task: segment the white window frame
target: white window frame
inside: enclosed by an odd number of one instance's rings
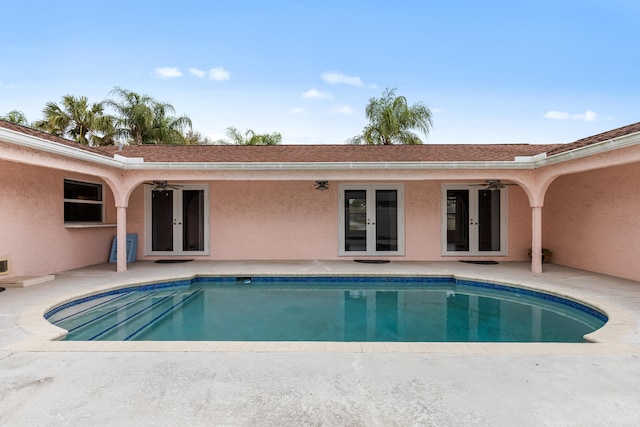
[[[460,257],[471,256],[476,257],[499,256],[508,256],[508,187],[500,189],[500,244],[501,250],[497,251],[478,251],[478,237],[477,228],[474,228],[474,234],[469,229],[469,251],[450,251],[447,247],[447,190],[469,190],[469,209],[470,215],[477,215],[477,210],[478,206],[477,199],[478,190],[484,189],[482,187],[466,184],[443,184],[441,187],[441,256],[456,256]]]
[[[398,184],[377,184],[373,183],[355,184],[338,184],[338,195],[339,199],[338,206],[338,242],[339,246],[338,251],[338,256],[375,256],[379,257],[394,256],[405,256],[405,227],[404,190],[404,186],[402,183]],[[344,210],[345,212],[344,194],[345,190],[367,190],[367,209],[375,209],[375,190],[397,190],[397,201],[398,239],[397,243],[398,251],[376,251],[375,249],[363,251],[345,251],[345,235],[344,231],[345,223]],[[375,240],[375,232],[373,236]]]

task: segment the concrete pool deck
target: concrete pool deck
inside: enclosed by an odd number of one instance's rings
[[[526,263],[502,263],[498,265],[478,265],[453,262],[392,262],[388,264],[362,264],[346,261],[252,262],[193,262],[179,264],[132,263],[126,273],[115,273],[113,265],[105,264],[56,274],[56,280],[21,288],[9,288],[0,294],[0,425],[357,425],[636,425],[640,424],[640,283],[547,264],[542,275],[531,274]],[[532,287],[577,298],[604,309],[612,319],[595,339],[598,343],[560,344],[427,343],[410,345],[375,343],[199,343],[88,343],[49,341],[50,326],[41,318],[43,310],[64,299],[113,286],[190,276],[195,274],[248,276],[297,274],[362,275],[445,275]]]

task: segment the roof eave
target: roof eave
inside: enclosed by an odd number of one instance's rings
[[[21,133],[10,129],[0,128],[0,141],[4,141],[19,146],[79,160],[110,167],[123,168],[124,163],[106,156],[66,145],[34,136]]]
[[[640,144],[640,132],[637,132],[595,143],[557,154],[549,156],[534,162],[536,168],[546,166],[552,165],[568,161],[596,155]]]
[[[625,135],[553,155],[545,156],[540,155],[508,161],[443,161],[421,162],[146,162],[142,159],[133,162],[96,153],[4,128],[0,128],[0,140],[16,145],[53,154],[101,165],[120,169],[133,170],[253,170],[261,171],[278,170],[365,170],[380,168],[395,170],[418,170],[469,169],[473,170],[486,169],[534,169],[585,157],[640,144],[640,132]]]
[[[499,161],[469,161],[467,162],[157,162],[129,163],[123,166],[128,170],[222,170],[226,171],[233,170],[251,171],[294,170],[365,170],[378,169],[403,170],[433,170],[456,169],[534,169],[533,162]]]

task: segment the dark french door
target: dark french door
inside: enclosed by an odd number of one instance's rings
[[[180,188],[154,191],[148,188],[146,196],[147,225],[146,252],[151,255],[203,255],[208,253],[208,192],[206,186],[186,185]]]
[[[506,189],[498,189],[492,190],[470,186],[446,186],[443,190],[443,254],[448,255],[506,255],[506,211],[507,199]]]
[[[340,188],[340,255],[402,255],[404,251],[403,191],[401,186],[393,185],[345,185]]]

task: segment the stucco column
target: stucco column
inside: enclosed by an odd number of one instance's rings
[[[126,206],[116,206],[117,210],[117,272],[123,272],[127,270],[126,238],[127,231],[126,220]]]
[[[531,246],[532,250],[531,269],[532,273],[542,273],[542,206],[532,206],[532,239]]]

